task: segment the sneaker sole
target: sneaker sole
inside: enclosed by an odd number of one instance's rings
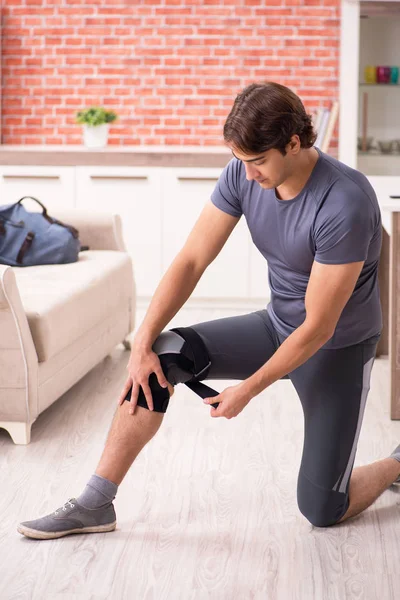
[[[70,534],[87,533],[93,533],[110,532],[116,529],[116,520],[115,522],[108,524],[97,526],[88,527],[80,528],[57,532],[48,532],[35,530],[24,526],[18,526],[17,531],[21,534],[27,537],[35,539],[54,539],[62,537]]]

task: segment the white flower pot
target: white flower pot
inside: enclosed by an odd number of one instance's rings
[[[95,126],[89,126],[85,124],[83,125],[84,143],[87,148],[102,148],[107,145],[109,129],[109,125],[110,124],[106,123],[101,125]]]

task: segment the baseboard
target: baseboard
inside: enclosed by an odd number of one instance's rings
[[[270,298],[267,296],[264,298],[204,298],[192,297],[188,299],[182,308],[195,310],[205,308],[236,309],[240,310],[242,309],[257,310],[266,308]],[[138,296],[136,300],[136,308],[143,309],[147,309],[152,297]]]

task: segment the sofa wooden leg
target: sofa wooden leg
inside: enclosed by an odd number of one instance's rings
[[[128,339],[124,339],[122,343],[123,343],[125,349],[127,350],[131,350],[131,343]]]
[[[12,422],[0,421],[0,428],[6,429],[9,433],[14,443],[17,444],[26,445],[30,443],[31,437],[31,429],[32,423],[20,422]]]

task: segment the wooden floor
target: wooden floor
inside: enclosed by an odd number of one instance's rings
[[[290,381],[279,381],[253,400],[235,420],[212,419],[200,399],[184,386],[178,386],[159,432],[138,457],[120,488],[115,503],[118,521],[115,533],[78,535],[52,541],[33,541],[16,533],[17,522],[45,515],[80,493],[97,464],[125,377],[129,354],[121,346],[35,421],[30,446],[15,446],[6,432],[0,429],[0,600],[133,600],[251,600],[342,600],[346,599],[385,600],[400,599],[400,491],[389,488],[372,507],[351,521],[326,529],[312,527],[299,512],[296,502],[296,479],[301,457],[303,426],[300,403]],[[355,465],[365,464],[387,456],[400,441],[400,421],[389,420],[388,360],[384,357],[376,360]],[[186,325],[250,310],[184,308],[170,325]],[[219,391],[233,382],[212,382]]]

